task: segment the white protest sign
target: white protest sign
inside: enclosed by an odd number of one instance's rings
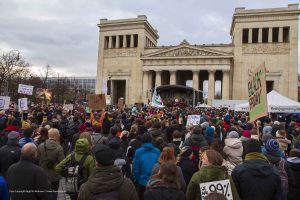
[[[19,84],[18,90],[18,94],[19,93],[21,94],[32,95],[33,91],[33,86],[29,85]]]
[[[22,99],[18,99],[18,108],[19,112],[20,112],[28,110],[28,99],[26,98],[20,98]]]
[[[64,110],[68,111],[73,110],[73,104],[64,104],[63,106],[63,110]]]
[[[187,122],[187,126],[190,125],[199,125],[200,123],[200,115],[188,115]]]
[[[102,84],[102,93],[105,94],[107,93],[108,88],[107,83],[107,79],[103,79]]]
[[[10,97],[6,96],[0,96],[0,110],[5,110],[9,109],[10,99]]]
[[[204,199],[205,200],[208,194],[214,192],[221,193],[225,196],[227,200],[233,200],[233,197],[230,182],[227,178],[226,180],[216,181],[212,182],[200,183],[200,190],[202,199]]]

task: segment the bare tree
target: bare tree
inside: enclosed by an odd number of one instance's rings
[[[10,81],[12,80],[16,77],[25,76],[28,71],[29,63],[27,62],[22,58],[20,58],[19,52],[17,53],[13,50],[14,51],[4,52],[0,57],[0,95],[2,94],[4,87],[7,95],[9,85],[11,84]]]
[[[49,64],[47,65],[46,66],[41,69],[43,70],[39,70],[41,78],[43,82],[43,87],[46,88],[47,86],[47,84],[48,78],[55,75],[55,72],[54,71]]]

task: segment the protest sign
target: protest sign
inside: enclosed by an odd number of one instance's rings
[[[18,100],[18,111],[20,112],[28,110],[28,99],[26,98],[21,98],[19,99]]]
[[[212,182],[200,183],[200,191],[202,199],[206,199],[207,195],[210,193],[214,192],[221,193],[225,196],[227,200],[233,200],[233,197],[230,182],[227,178],[226,180],[216,181]]]
[[[87,95],[88,104],[90,108],[90,109],[95,110],[101,110],[106,108],[106,101],[105,94],[91,94]]]
[[[267,99],[266,84],[266,72],[265,65],[263,62],[259,67],[258,66],[252,74],[248,82],[248,90],[249,104],[249,108],[250,122],[252,122],[259,118],[267,115],[268,113]]]
[[[200,123],[200,115],[188,115],[187,122],[187,126],[190,125],[199,125]]]
[[[86,114],[87,113],[91,113],[91,111],[90,107],[87,106],[85,109]]]
[[[32,95],[33,91],[33,86],[29,85],[19,84],[18,89],[18,93],[22,94],[31,95]]]
[[[51,89],[37,88],[36,93],[36,97],[37,99],[41,99],[49,101],[51,101],[52,97],[52,93]]]
[[[73,110],[73,104],[64,104],[63,106],[63,110],[64,110],[68,111]]]
[[[9,109],[10,99],[10,97],[6,96],[0,96],[0,110],[5,110]]]
[[[107,80],[105,79],[103,79],[102,86],[102,93],[105,94],[107,93],[108,89],[107,84]]]

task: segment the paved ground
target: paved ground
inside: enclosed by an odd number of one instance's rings
[[[69,195],[65,194],[65,180],[63,177],[60,182],[60,185],[58,191],[59,191],[58,194],[58,198],[56,199],[61,200],[70,200],[70,199]]]

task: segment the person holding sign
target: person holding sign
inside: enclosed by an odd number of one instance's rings
[[[193,175],[189,183],[186,193],[187,200],[203,199],[205,197],[210,193],[216,192],[223,193],[226,198],[229,199],[239,200],[239,196],[236,189],[235,185],[230,176],[228,175],[226,167],[222,166],[223,159],[222,155],[218,152],[214,150],[206,150],[202,155],[202,166],[200,170]],[[226,184],[215,184],[212,182],[218,181],[222,181]],[[201,187],[201,183],[206,183],[205,186]]]

